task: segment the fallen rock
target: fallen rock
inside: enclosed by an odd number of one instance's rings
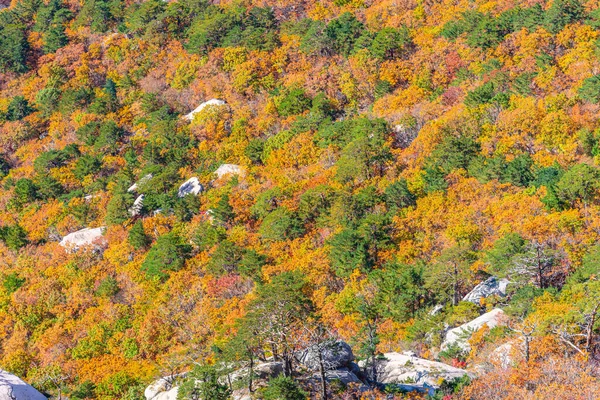
[[[129,209],[129,213],[133,218],[141,213],[143,207],[143,203],[145,195],[141,193],[141,195],[137,197],[133,204]]]
[[[410,354],[402,354],[394,352],[383,354],[383,357],[376,359],[376,379],[378,383],[410,386],[414,390],[429,392],[429,388],[437,388],[443,380],[449,381],[468,375],[467,371],[442,363],[420,358]],[[366,363],[362,361],[358,364],[364,368]],[[367,374],[372,375],[372,370],[368,367]],[[373,380],[373,375],[369,377]]]
[[[456,328],[449,330],[446,334],[445,339],[441,346],[441,350],[446,350],[452,345],[457,345],[461,349],[466,352],[470,351],[470,346],[468,342],[473,333],[477,331],[485,325],[487,325],[490,329],[504,323],[506,318],[503,310],[496,308],[489,312],[484,314],[477,318]]]
[[[30,385],[26,383],[18,377],[4,370],[0,370],[0,400],[10,400],[14,399],[19,400],[47,400],[47,397]]]
[[[135,183],[127,189],[127,192],[133,192],[137,191],[140,185],[142,185],[150,180],[153,176],[152,174],[148,174],[143,177],[137,182]]]
[[[461,300],[471,302],[476,304],[480,304],[481,299],[494,295],[503,297],[506,295],[506,291],[507,287],[510,282],[506,279],[499,279],[492,276],[483,282],[479,284]]]
[[[71,233],[62,238],[59,244],[64,247],[71,248],[75,250],[83,246],[88,246],[97,243],[102,238],[105,227],[101,227],[97,228],[85,228],[81,230]]]
[[[155,381],[146,388],[144,392],[144,395],[147,400],[155,400],[159,399],[166,400],[176,400],[178,387],[173,385],[175,381],[180,378],[184,378],[188,373],[183,373],[181,374],[177,374],[167,377],[162,377]],[[175,397],[168,397],[173,396],[173,392]]]
[[[354,356],[351,347],[346,343],[342,341],[337,341],[323,345],[322,354],[323,363],[326,370],[334,370],[340,368],[349,366],[352,361],[354,361]],[[314,371],[319,369],[319,356],[317,346],[312,346],[299,353],[297,356],[298,361],[310,369]]]
[[[238,165],[232,164],[223,164],[213,173],[217,175],[218,179],[220,179],[225,176],[230,175],[241,175],[243,171],[242,172],[242,168]]]
[[[178,197],[182,198],[189,194],[196,195],[200,194],[204,189],[200,183],[197,177],[192,177],[187,181],[180,186],[178,192]]]
[[[195,115],[199,113],[205,108],[208,106],[222,106],[226,104],[225,101],[217,99],[211,99],[201,104],[195,109],[184,117],[186,119],[191,121],[193,120]]]

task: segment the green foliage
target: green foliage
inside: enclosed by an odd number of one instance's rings
[[[411,41],[410,35],[407,28],[404,27],[400,29],[388,28],[384,28],[376,34],[370,47],[371,53],[376,57],[383,60],[390,60],[399,57],[406,48],[410,45]]]
[[[0,72],[12,72],[21,73],[27,71],[27,58],[29,51],[29,45],[27,40],[26,29],[24,24],[9,17],[0,19]]]
[[[151,242],[150,238],[146,234],[142,222],[138,220],[132,227],[129,232],[128,238],[129,242],[134,248],[134,249],[139,250],[147,248]]]
[[[299,114],[308,109],[311,105],[311,100],[305,93],[303,89],[298,88],[296,89],[292,89],[286,92],[277,104],[277,110],[280,115],[284,117]]]
[[[585,11],[583,5],[577,0],[554,0],[545,15],[545,24],[548,30],[552,33],[557,33],[563,29],[567,25],[582,20],[585,16]]]
[[[4,276],[2,282],[2,287],[4,288],[4,292],[9,295],[17,291],[21,287],[25,284],[26,280],[25,278],[21,278],[17,273],[13,272]]]
[[[416,205],[416,196],[409,190],[407,181],[405,179],[401,179],[395,182],[394,182],[388,186],[385,190],[385,201],[388,208],[392,210],[397,209],[401,209],[407,207]]]
[[[230,398],[231,392],[227,386],[220,383],[218,379],[219,373],[213,366],[196,366],[192,372],[186,377],[179,387],[177,399],[186,400],[198,400],[203,399],[226,400]]]
[[[262,397],[266,400],[305,400],[307,397],[307,393],[305,393],[291,377],[280,376],[269,380],[268,385],[262,393]]]
[[[15,121],[20,120],[24,118],[34,112],[34,110],[29,104],[27,100],[22,96],[15,96],[11,101],[8,106],[6,117],[7,121]]]
[[[363,25],[352,13],[346,12],[341,15],[337,18],[329,22],[324,32],[328,42],[334,52],[347,56],[353,51],[355,43],[362,34],[365,29]]]
[[[579,96],[585,101],[593,103],[600,103],[600,75],[595,75],[585,79],[582,85],[578,91]]]
[[[120,289],[117,280],[113,277],[109,276],[100,282],[96,290],[95,294],[100,297],[106,297],[108,298],[113,296],[118,293]]]
[[[169,233],[159,237],[154,245],[150,249],[145,258],[141,268],[146,273],[149,278],[158,278],[161,280],[167,280],[169,272],[179,270],[183,267],[191,249],[189,245],[183,243],[180,237],[173,233]]]
[[[284,207],[280,207],[266,216],[263,220],[260,226],[259,231],[260,236],[265,240],[270,241],[280,241],[293,239],[303,234],[303,228],[301,222],[295,213]]]
[[[593,201],[597,196],[600,185],[598,181],[600,174],[597,169],[586,164],[576,164],[565,173],[556,184],[556,195],[559,200],[573,205],[578,200],[583,202],[584,204]]]

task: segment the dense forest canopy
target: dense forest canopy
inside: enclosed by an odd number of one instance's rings
[[[428,1],[424,0],[322,0],[318,1],[200,0],[15,0],[0,12],[0,328],[0,367],[22,377],[44,393],[76,399],[142,399],[144,388],[157,377],[196,368],[202,388],[185,388],[219,400],[229,395],[210,368],[223,362],[236,362],[250,357],[286,359],[284,375],[258,398],[306,398],[293,379],[291,356],[298,345],[333,338],[346,341],[367,364],[381,353],[406,350],[467,369],[481,364],[495,347],[526,341],[527,353],[507,368],[495,367],[482,376],[444,389],[451,398],[562,398],[598,388],[600,281],[600,4],[595,0]],[[440,347],[447,329],[461,325],[496,307],[503,309],[510,321],[506,326],[480,330],[470,340],[470,351]],[[473,287],[491,277],[510,280],[506,296],[490,296],[477,302],[460,301]],[[102,234],[91,246],[65,246],[71,233],[87,228]]]

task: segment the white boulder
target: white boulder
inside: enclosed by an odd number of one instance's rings
[[[47,397],[40,393],[39,391],[16,376],[4,370],[0,370],[0,400],[9,400],[13,399],[22,400],[47,400]]]
[[[129,193],[137,191],[139,187],[139,185],[141,185],[149,181],[153,176],[152,174],[147,174],[138,181],[128,188],[127,192],[129,192]]]
[[[441,350],[446,350],[452,345],[457,345],[461,349],[466,352],[470,351],[470,346],[468,342],[472,335],[474,333],[480,329],[485,325],[490,329],[496,326],[504,324],[506,320],[505,313],[500,309],[496,308],[489,312],[484,314],[477,318],[456,328],[449,330],[446,334],[445,339],[441,346]]]
[[[155,381],[146,388],[144,392],[144,395],[147,400],[176,400],[177,396],[178,387],[174,386],[174,382],[179,378],[183,378],[188,374],[184,373],[182,374],[177,374],[167,377],[162,377]]]
[[[354,360],[354,356],[351,347],[346,343],[342,341],[337,341],[319,345],[322,347],[321,354],[325,370],[332,370],[348,366]],[[299,353],[297,356],[299,362],[311,370],[319,370],[319,354],[317,346],[312,346]]]
[[[396,385],[409,384],[415,388],[420,387],[424,388],[435,387],[439,387],[440,381],[445,380],[450,381],[454,379],[462,377],[468,373],[467,371],[442,363],[420,358],[415,356],[411,353],[400,354],[392,351],[392,353],[385,353],[382,358],[376,360],[376,375],[377,382],[384,384],[398,384]],[[365,367],[365,362],[361,361],[358,366]],[[369,366],[366,373],[373,374]]]
[[[218,179],[220,179],[225,176],[232,175],[242,175],[243,171],[241,167],[239,165],[231,164],[223,164],[213,173],[217,175]]]
[[[217,99],[211,99],[201,104],[195,109],[184,117],[186,119],[191,121],[193,120],[195,115],[199,113],[205,108],[208,106],[222,106],[226,104],[225,101]]]
[[[189,194],[196,195],[200,194],[204,189],[200,183],[197,177],[192,177],[180,186],[178,192],[178,197],[182,198]]]
[[[143,203],[145,195],[141,193],[141,195],[137,197],[133,204],[129,209],[129,214],[133,217],[138,216],[141,212],[143,207]]]
[[[507,287],[510,282],[506,279],[499,279],[492,276],[483,282],[479,284],[469,293],[461,300],[471,302],[476,304],[480,304],[481,299],[494,295],[503,297],[506,295],[506,291]]]
[[[81,230],[71,233],[62,238],[59,244],[64,247],[69,248],[77,249],[83,246],[87,246],[92,245],[96,243],[102,238],[105,227],[100,227],[98,228],[85,228]]]

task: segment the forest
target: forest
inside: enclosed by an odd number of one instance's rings
[[[178,387],[177,399],[467,399],[594,399],[600,389],[600,0],[13,0],[0,2],[0,366],[52,399],[149,400],[147,387],[163,376]],[[465,372],[461,378],[435,380],[435,391],[414,378],[384,382],[376,374],[410,351],[406,366],[434,362]],[[323,362],[313,369],[297,357],[306,348],[323,358],[326,343],[350,346],[359,383],[328,378]],[[495,313],[503,318],[463,331],[449,344],[452,331]],[[266,378],[252,368],[278,362],[279,371]],[[472,291],[489,283],[502,288],[477,297]],[[242,368],[251,371],[232,383],[232,371]],[[513,349],[498,361],[499,349]]]

